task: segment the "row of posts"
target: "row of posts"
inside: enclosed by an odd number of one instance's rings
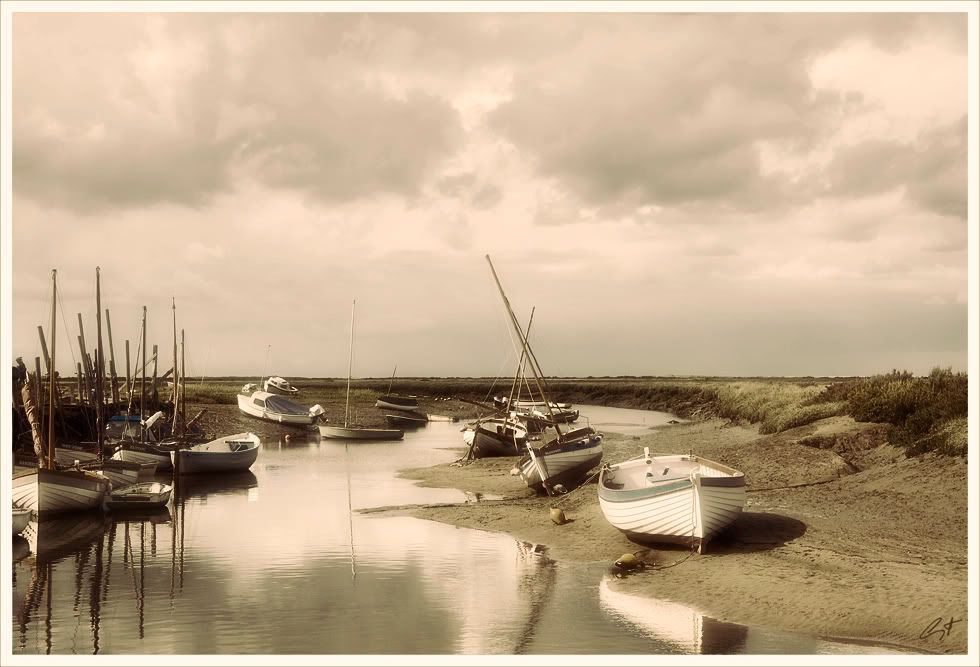
[[[78,313],[79,334],[78,339],[79,348],[82,352],[82,361],[76,363],[76,375],[75,394],[79,403],[93,405],[96,400],[97,376],[93,355],[86,351],[82,315]],[[105,312],[109,343],[109,379],[112,404],[120,403],[120,380],[116,369],[108,308]],[[126,376],[125,380],[125,397],[128,402],[134,399],[134,385],[130,359],[130,342],[127,338],[125,342]],[[158,346],[153,344],[152,363],[152,382],[149,399],[155,403],[158,399]],[[42,326],[37,326],[47,377],[51,377],[50,359]],[[34,382],[40,385],[41,371],[41,357],[34,357]],[[40,395],[41,387],[35,386],[36,395]],[[172,369],[161,378],[165,379],[172,374]],[[56,397],[61,394],[57,391]]]

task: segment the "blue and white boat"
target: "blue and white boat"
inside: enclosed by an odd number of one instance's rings
[[[689,544],[701,551],[709,540],[734,522],[744,507],[746,496],[744,474],[734,468],[693,455],[651,455],[645,447],[643,456],[605,467],[601,470],[598,486],[600,508],[609,523],[635,541]]]
[[[603,452],[602,444],[603,434],[588,426],[562,434],[545,444],[538,447],[528,444],[527,448],[528,454],[518,462],[517,471],[528,486],[537,491],[546,490],[559,484],[565,486],[579,482],[594,468],[599,465]]]

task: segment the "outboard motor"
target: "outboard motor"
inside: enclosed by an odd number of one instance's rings
[[[319,417],[325,413],[325,410],[318,404],[313,405],[309,410],[309,415],[315,419]]]

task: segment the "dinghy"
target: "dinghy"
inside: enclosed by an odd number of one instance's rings
[[[12,526],[12,534],[15,535],[22,533],[29,523],[33,514],[31,510],[14,506],[12,509],[12,518],[11,522]]]
[[[283,396],[260,390],[257,385],[251,383],[244,386],[237,396],[239,408],[244,414],[261,419],[285,425],[305,426],[314,424],[324,412],[323,408],[318,404],[310,408],[306,408],[289,400]]]
[[[234,435],[218,438],[210,442],[174,450],[171,454],[174,469],[181,474],[191,474],[215,472],[227,472],[247,470],[257,459],[260,438],[252,433],[240,433]]]
[[[600,472],[598,491],[600,507],[607,521],[635,541],[689,544],[702,550],[709,540],[734,522],[744,506],[746,497],[744,474],[736,469],[701,457],[688,455],[651,455],[645,447],[643,456],[605,467]]]
[[[160,508],[166,506],[170,499],[174,487],[170,485],[155,481],[135,484],[112,490],[106,497],[102,506],[108,511],[147,510]]]

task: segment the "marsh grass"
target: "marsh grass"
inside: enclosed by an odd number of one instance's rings
[[[548,378],[552,399],[574,403],[666,411],[685,418],[721,417],[736,422],[758,423],[761,434],[775,434],[833,416],[848,415],[859,421],[891,424],[890,442],[905,448],[910,455],[932,451],[952,455],[966,454],[967,375],[937,368],[923,378],[904,371],[848,380],[805,378],[728,378],[706,377],[672,378]],[[510,379],[478,378],[397,378],[393,383],[387,378],[352,379],[351,405],[372,405],[378,394],[388,393],[418,396],[422,401],[452,398],[486,403],[495,395],[506,395],[510,390]],[[347,379],[308,378],[291,381],[302,391],[295,400],[305,405],[343,406]],[[225,378],[187,385],[187,401],[202,404],[236,404],[236,394],[248,378]]]

